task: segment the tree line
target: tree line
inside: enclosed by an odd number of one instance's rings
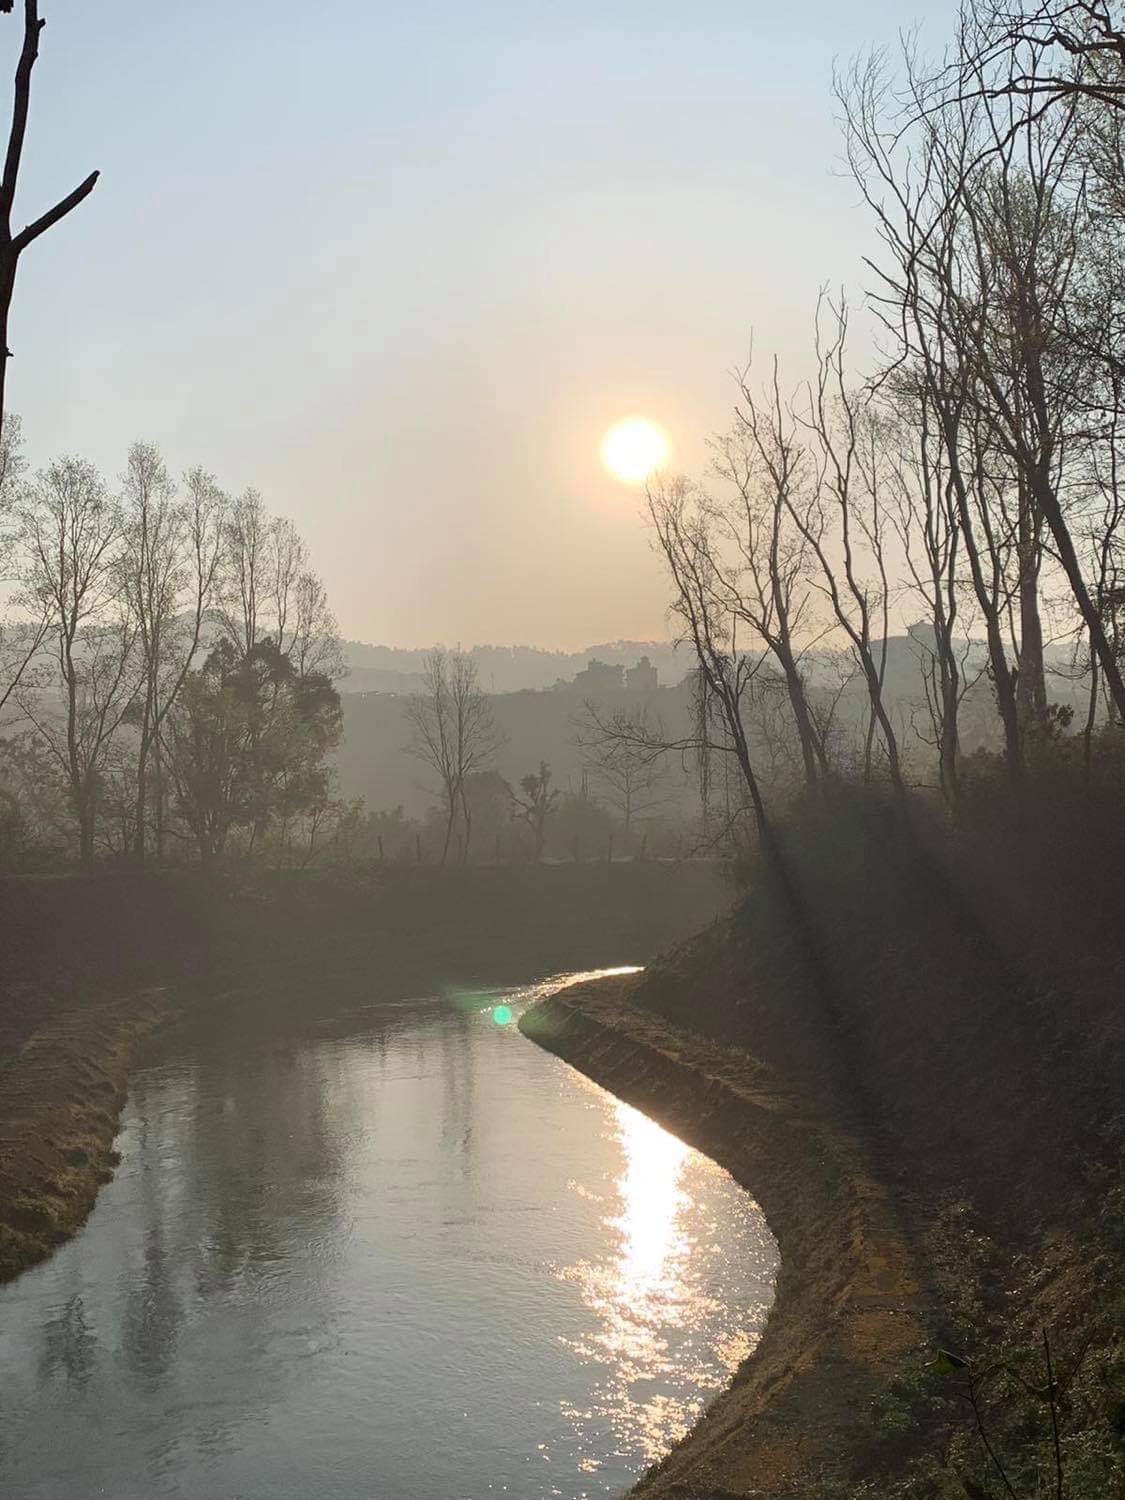
[[[964,8],[954,50],[930,65],[908,38],[897,56],[867,54],[835,79],[847,164],[878,233],[867,302],[880,352],[869,369],[857,371],[850,356],[847,298],[823,293],[811,322],[810,377],[791,390],[777,361],[765,372],[743,370],[732,428],[718,439],[706,482],[664,477],[648,488],[648,510],[673,588],[673,614],[697,661],[697,726],[689,744],[706,768],[718,757],[739,777],[738,810],[768,828],[763,746],[780,722],[794,783],[811,789],[843,774],[883,780],[900,793],[925,776],[903,741],[926,741],[942,797],[953,807],[963,798],[962,716],[967,697],[984,679],[1002,732],[1001,775],[1018,792],[1050,754],[1075,756],[1092,776],[1104,757],[1119,757],[1125,709],[1125,539],[1122,490],[1125,299],[1125,34],[1108,5],[1059,3],[1027,9],[975,3]],[[907,729],[887,696],[888,640],[904,616],[924,688],[924,714]],[[830,642],[866,701],[863,740],[841,752],[837,689],[808,664]],[[1086,698],[1080,715],[1051,701],[1044,649],[1049,640],[1066,641]],[[657,744],[642,727],[617,725],[617,737],[639,746]]]
[[[439,824],[436,852],[439,864],[471,862],[475,834],[493,847],[484,851],[499,861],[505,848],[512,850],[511,829],[520,832],[514,848],[518,855],[538,863],[551,847],[557,857],[580,859],[613,854],[615,836],[619,855],[647,852],[647,828],[637,841],[638,827],[667,804],[665,752],[600,733],[596,711],[588,704],[574,722],[575,742],[583,750],[583,775],[578,789],[555,786],[551,765],[544,759],[512,785],[495,766],[505,742],[474,661],[465,652],[437,648],[423,661],[425,688],[411,696],[406,704],[407,749],[432,775]],[[380,849],[393,830],[397,850],[402,851],[404,819],[379,834]],[[422,833],[415,829],[415,857],[422,858]]]
[[[313,845],[333,813],[332,786],[325,758],[339,740],[342,714],[334,681],[342,667],[336,627],[322,582],[310,566],[306,545],[291,522],[273,516],[253,489],[232,499],[203,468],[192,468],[177,481],[153,444],[135,443],[115,486],[81,458],[61,458],[33,475],[26,472],[17,418],[7,417],[0,446],[0,511],[8,612],[0,632],[0,711],[6,732],[0,750],[0,787],[8,845],[30,837],[88,861],[101,854],[162,859],[192,854],[203,862],[268,843]]]

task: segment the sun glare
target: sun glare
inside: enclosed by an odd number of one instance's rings
[[[654,472],[666,464],[671,453],[667,434],[658,424],[644,417],[629,417],[614,424],[604,436],[600,450],[603,464],[613,476],[625,484],[641,484]]]

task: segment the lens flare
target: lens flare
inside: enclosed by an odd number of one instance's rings
[[[492,1015],[495,1024],[502,1027],[510,1024],[513,1018],[513,1011],[507,1004],[498,1004],[493,1008]]]

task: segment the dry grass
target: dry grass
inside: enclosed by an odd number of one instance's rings
[[[163,991],[149,989],[117,998],[81,1004],[43,992],[29,994],[25,986],[14,1003],[0,1003],[0,1213],[0,1281],[7,1280],[44,1257],[81,1226],[93,1206],[99,1186],[110,1177],[117,1160],[112,1144],[125,1094],[130,1060],[136,1048],[168,1014]]]

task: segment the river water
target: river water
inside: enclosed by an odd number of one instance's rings
[[[210,1027],[206,1037],[179,1039],[164,1060],[135,1073],[118,1143],[124,1161],[80,1236],[0,1293],[0,1494],[13,1500],[146,1500],[166,1496],[206,1500],[463,1500],[617,1496],[679,1437],[756,1343],[771,1296],[777,1253],[757,1206],[722,1170],[519,1035],[514,1018],[558,978],[515,991],[452,994],[361,1006],[330,1022],[287,1024],[264,1040],[261,1026]]]

